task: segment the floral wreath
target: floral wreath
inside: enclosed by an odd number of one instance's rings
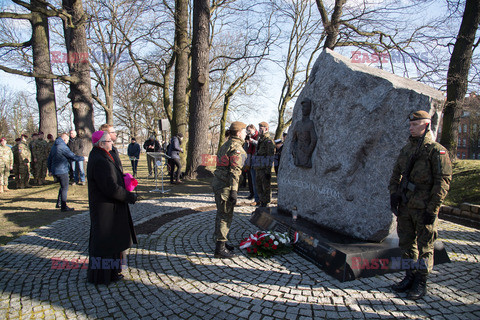
[[[240,244],[240,249],[246,249],[248,254],[252,255],[256,255],[268,258],[274,255],[283,254],[291,252],[293,246],[298,240],[298,232],[294,233],[293,239],[290,239],[288,232],[283,233],[279,232],[271,231],[257,231],[256,233],[251,235],[243,240]]]

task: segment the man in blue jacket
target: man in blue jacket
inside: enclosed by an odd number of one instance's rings
[[[48,158],[48,169],[51,175],[55,176],[60,183],[60,187],[56,207],[61,209],[62,212],[73,211],[75,208],[69,208],[66,203],[67,201],[67,195],[69,183],[69,161],[84,161],[84,157],[75,155],[68,147],[69,137],[67,133],[62,133],[60,137],[56,139]]]
[[[127,154],[131,162],[132,167],[133,175],[136,179],[137,175],[137,168],[141,150],[140,149],[140,145],[136,142],[136,138],[132,137],[131,142],[128,146],[127,150]]]

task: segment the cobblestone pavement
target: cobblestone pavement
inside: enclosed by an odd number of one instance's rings
[[[398,273],[341,283],[294,253],[269,259],[251,258],[242,253],[232,260],[213,259],[214,244],[212,237],[215,211],[196,213],[176,219],[165,224],[152,234],[139,236],[139,244],[129,250],[128,267],[124,272],[126,280],[106,286],[96,286],[86,283],[86,269],[52,269],[52,258],[82,261],[87,258],[87,242],[89,231],[89,213],[79,214],[56,222],[19,238],[0,248],[0,318],[89,319],[99,318],[112,319],[122,318],[163,319],[366,319],[380,318],[415,319],[480,319],[480,231],[441,220],[439,233],[453,262],[436,266],[430,279],[428,296],[416,303],[391,292],[388,287],[403,275]],[[198,195],[185,198],[171,198],[153,201],[146,201],[131,206],[136,226],[162,214],[189,208],[198,208],[214,204],[212,195]],[[252,207],[238,207],[232,224],[231,239],[237,243],[257,229],[248,220]]]

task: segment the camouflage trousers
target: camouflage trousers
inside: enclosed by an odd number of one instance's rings
[[[266,204],[270,203],[271,199],[271,168],[265,169],[261,168],[263,169],[254,169],[256,170],[256,174],[255,181],[256,185],[257,193],[259,197],[260,203]]]
[[[33,157],[32,156],[32,161],[30,163],[30,173],[32,173],[34,179],[37,179],[36,173],[37,175],[36,165],[37,163],[33,161]]]
[[[10,174],[10,169],[6,163],[0,162],[0,185],[4,186],[8,186],[8,178]]]
[[[18,188],[22,188],[28,185],[30,177],[29,168],[28,164],[23,164],[19,165],[14,165],[14,171],[17,187]]]
[[[437,217],[432,225],[424,225],[424,214],[425,210],[419,210],[409,209],[405,207],[400,207],[397,219],[397,231],[399,239],[399,246],[402,252],[402,259],[410,259],[417,263],[415,264],[417,271],[423,274],[427,274],[431,272],[433,267],[434,244],[438,236],[437,228],[438,226],[438,219]]]
[[[230,193],[230,187],[220,189],[215,192],[215,199],[217,211],[215,222],[215,231],[214,235],[215,241],[220,241],[224,242],[228,240],[228,235],[231,225],[233,217],[234,204],[228,200]]]
[[[34,170],[33,174],[36,179],[45,179],[47,172],[47,159],[37,159],[37,161],[34,166]]]

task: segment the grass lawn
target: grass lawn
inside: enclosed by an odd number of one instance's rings
[[[88,203],[87,186],[70,186],[68,192],[68,205],[75,208],[74,212],[64,213],[55,207],[59,187],[59,183],[54,183],[52,177],[47,177],[48,184],[19,190],[14,189],[14,181],[10,183],[10,192],[0,194],[0,245],[3,245],[16,238],[41,226],[50,224],[54,221],[82,212],[88,211]],[[457,206],[463,202],[480,204],[480,161],[470,160],[461,160],[454,165],[454,175],[449,194],[445,202],[446,205]],[[168,177],[164,176],[164,188],[171,190],[167,193],[149,192],[157,187],[161,189],[161,182],[157,181],[156,187],[154,179],[147,179],[148,174],[145,155],[143,154],[140,160],[138,168],[138,175],[139,185],[136,189],[140,200],[145,199],[156,199],[164,197],[179,196],[188,194],[211,193],[210,179],[204,179],[196,181],[188,181],[180,185],[170,185]],[[130,162],[126,156],[121,156],[125,172],[131,172]]]

